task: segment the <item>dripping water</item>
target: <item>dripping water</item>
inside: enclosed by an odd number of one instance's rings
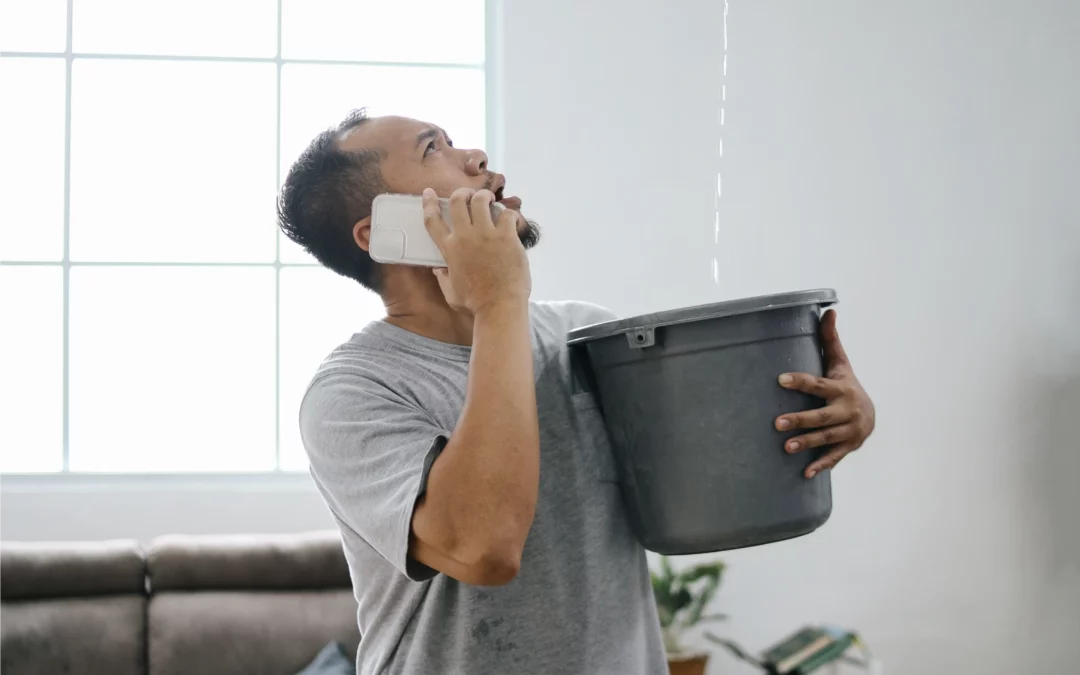
[[[723,35],[722,68],[720,85],[720,97],[718,115],[718,148],[716,186],[714,194],[714,255],[712,259],[712,275],[715,286],[719,286],[720,215],[720,201],[722,197],[723,134],[723,129],[725,120],[726,84],[728,53],[728,0],[723,1]]]

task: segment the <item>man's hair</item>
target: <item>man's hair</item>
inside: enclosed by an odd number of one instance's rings
[[[370,290],[379,292],[379,265],[354,241],[353,228],[356,222],[371,215],[372,200],[384,190],[380,166],[381,154],[376,150],[344,151],[338,143],[346,133],[369,121],[365,109],[353,110],[338,126],[318,135],[294,163],[285,179],[277,206],[279,228],[292,240],[304,248],[326,267],[341,275],[355,280]]]

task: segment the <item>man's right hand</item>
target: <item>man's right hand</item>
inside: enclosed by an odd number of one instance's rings
[[[490,190],[457,189],[450,198],[451,225],[442,218],[437,194],[430,187],[423,192],[424,219],[426,228],[446,260],[448,268],[436,268],[434,272],[448,304],[454,309],[476,315],[506,302],[525,303],[531,292],[531,278],[526,254],[517,232],[518,220],[522,217],[515,211],[505,208],[496,221],[491,219],[491,205],[496,199]]]

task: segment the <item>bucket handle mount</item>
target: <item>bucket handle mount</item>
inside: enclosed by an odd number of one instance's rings
[[[647,326],[634,329],[626,333],[630,349],[643,349],[655,345],[655,327],[651,326]]]

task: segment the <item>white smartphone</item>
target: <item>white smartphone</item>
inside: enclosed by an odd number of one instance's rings
[[[391,194],[380,194],[373,201],[369,252],[372,259],[380,263],[435,267],[445,267],[446,263],[440,251],[428,233],[424,221],[422,197],[415,195]],[[448,198],[439,199],[443,220],[452,227]],[[492,202],[491,207],[493,221],[505,208],[501,203]]]

